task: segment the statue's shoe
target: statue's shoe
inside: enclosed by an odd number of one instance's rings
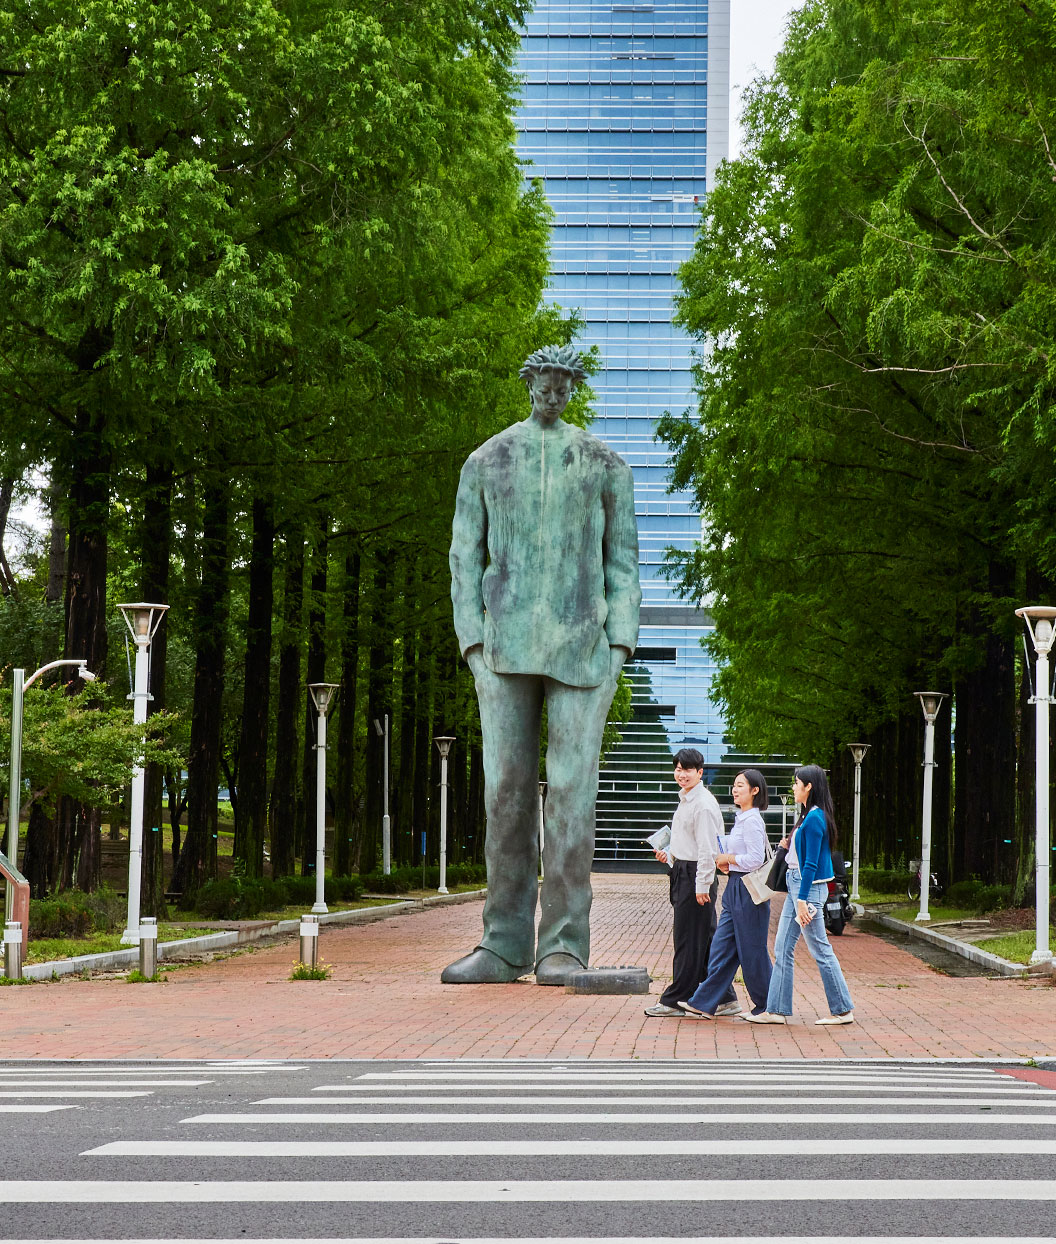
[[[514,981],[530,972],[531,968],[527,966],[520,967],[510,964],[499,956],[483,947],[478,947],[472,952],[447,966],[441,974],[441,983],[504,983]]]
[[[536,985],[563,986],[567,984],[570,977],[573,973],[585,970],[583,965],[573,955],[562,952],[558,952],[547,955],[536,965],[535,972]]]

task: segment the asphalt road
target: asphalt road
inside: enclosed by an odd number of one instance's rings
[[[1051,1239],[1056,1211],[1056,1091],[971,1063],[591,1062],[7,1062],[0,1064],[1,1238],[42,1240],[361,1239],[415,1240],[732,1238]]]

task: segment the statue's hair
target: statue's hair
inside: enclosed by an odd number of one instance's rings
[[[528,383],[531,377],[548,368],[566,372],[571,376],[573,385],[578,384],[586,378],[587,374],[583,366],[580,354],[570,345],[562,346],[555,345],[545,347],[535,352],[526,360],[519,373],[520,378]]]

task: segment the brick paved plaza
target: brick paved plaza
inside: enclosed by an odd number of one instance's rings
[[[1047,982],[943,976],[910,954],[852,926],[834,942],[856,1004],[857,1025],[820,1029],[812,1022],[826,1011],[817,971],[801,945],[797,957],[795,1014],[787,1027],[762,1028],[734,1019],[713,1022],[646,1019],[642,996],[574,996],[527,981],[496,986],[443,986],[438,979],[442,966],[473,946],[480,931],[481,905],[473,902],[409,913],[367,925],[323,930],[320,957],[334,967],[331,981],[289,982],[297,952],[296,939],[215,962],[169,971],[167,983],[134,986],[121,979],[74,980],[0,989],[0,1029],[8,1058],[221,1058],[254,1057],[317,1058],[689,1058],[792,1057],[815,1058],[1025,1058],[1056,1054],[1056,988]],[[664,876],[595,875],[592,963],[645,965],[654,977],[654,999],[670,972],[670,916]]]

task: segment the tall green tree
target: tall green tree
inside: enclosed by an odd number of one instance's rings
[[[724,167],[708,198],[696,252],[684,269],[679,319],[704,345],[697,365],[700,417],[670,417],[661,430],[674,449],[676,484],[694,487],[708,526],[702,547],[675,566],[685,591],[710,600],[717,624],[718,689],[739,745],[831,761],[847,737],[881,731],[913,706],[912,692],[926,683],[955,692],[957,773],[952,865],[959,874],[1009,875],[1015,864],[1002,844],[1015,836],[1016,696],[1014,603],[1031,573],[1051,567],[1051,539],[1034,520],[1034,498],[1052,491],[1052,235],[1056,209],[1050,139],[1053,122],[1052,4],[990,6],[970,0],[909,0],[893,4],[814,0],[794,19],[774,76],[757,84],[748,107],[746,154]]]

